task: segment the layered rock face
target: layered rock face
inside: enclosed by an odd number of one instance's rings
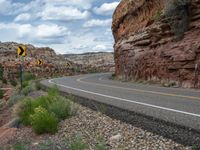
[[[180,40],[177,41],[176,35],[174,34],[173,29],[167,17],[163,15],[159,16],[161,11],[163,13],[169,2],[166,0],[122,0],[115,12],[113,16],[113,23],[112,28],[115,41],[114,50],[115,48],[115,72],[117,76],[123,76],[128,79],[136,79],[159,81],[175,81],[179,86],[200,88],[200,0],[192,0],[192,3],[190,7],[190,22],[188,31],[184,33],[184,37]],[[174,21],[179,20],[177,17]],[[159,19],[155,18],[159,17]]]

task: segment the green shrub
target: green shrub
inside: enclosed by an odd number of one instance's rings
[[[30,73],[26,73],[28,72],[24,73],[23,77],[24,79],[24,81],[29,81],[37,79],[36,78],[36,77],[34,74]]]
[[[97,150],[106,150],[106,148],[105,143],[99,143],[97,146]]]
[[[38,145],[39,149],[40,150],[60,150],[60,146],[58,149],[56,142],[52,140],[49,139],[43,142]]]
[[[26,96],[33,91],[32,87],[28,86],[24,88],[23,88],[21,92],[22,94]]]
[[[34,108],[35,108],[39,106],[41,106],[46,109],[48,109],[49,106],[52,102],[52,98],[49,96],[43,96],[38,98],[33,102]]]
[[[95,139],[97,140],[96,150],[106,150],[106,143],[103,137],[102,137],[98,135],[97,135]]]
[[[199,150],[200,146],[194,145],[193,144],[191,148],[193,149],[191,150]]]
[[[83,140],[80,136],[76,136],[72,141],[69,146],[70,148],[70,150],[88,150],[88,146]]]
[[[164,87],[173,87],[177,85],[178,84],[174,81],[161,81],[161,85]]]
[[[30,93],[36,90],[35,85],[36,84],[32,83],[31,84],[22,89],[21,93],[26,96]]]
[[[34,113],[33,115],[30,115],[30,118],[32,127],[36,133],[40,134],[45,133],[53,133],[57,132],[58,126],[58,120],[54,114],[53,113],[49,113],[46,109],[40,106],[37,108],[35,108]]]
[[[3,89],[2,91],[0,88],[0,99],[2,99],[4,95]]]
[[[13,146],[12,150],[28,150],[27,145],[23,143],[19,142],[21,143],[17,143]]]
[[[3,84],[7,84],[7,81],[4,77],[2,80]]]
[[[2,65],[0,63],[0,80],[2,80],[3,79],[4,69]]]
[[[24,88],[28,86],[29,85],[29,81],[24,81],[22,84],[23,89]]]
[[[59,95],[59,91],[57,86],[53,86],[53,87],[48,89],[48,95],[52,97],[55,97]]]
[[[10,80],[10,84],[15,87],[17,86],[17,81],[15,79],[11,79],[13,80]]]
[[[46,109],[47,109],[50,104],[51,104],[52,100],[50,96],[43,96],[38,98],[35,100],[30,99],[32,98],[27,98],[22,101],[20,110],[19,115],[20,119],[24,125],[30,125],[30,115],[34,113],[34,109],[40,106]]]
[[[70,116],[71,116],[71,102],[62,97],[59,97],[59,100],[54,102],[53,103],[49,105],[48,109],[49,111],[54,113],[57,117],[58,118],[61,120],[65,119]]]
[[[46,96],[42,96],[34,100],[30,98],[27,98],[22,101],[20,106],[19,113],[19,117],[21,121],[24,125],[32,125],[33,129],[39,134],[48,132],[52,133],[56,132],[57,128],[58,121],[66,118],[76,113],[77,108],[76,110],[75,104],[64,97],[63,97],[58,94],[58,90],[54,88],[50,88],[48,92],[50,93]],[[50,122],[53,125],[49,125]]]

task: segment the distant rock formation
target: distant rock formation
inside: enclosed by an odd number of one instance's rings
[[[84,73],[89,73],[114,71],[114,58],[113,53],[87,53],[78,55],[76,54],[61,55],[57,55],[54,50],[48,47],[36,47],[30,44],[26,45],[27,51],[27,56],[23,58],[17,56],[17,48],[21,45],[25,45],[13,42],[6,42],[4,43],[0,42],[0,65],[2,65],[4,69],[4,78],[9,79],[17,78],[19,75],[19,67],[22,63],[22,59],[24,61],[23,65],[26,72],[30,72],[34,74],[39,77],[45,77],[64,76],[77,74]],[[43,61],[43,65],[38,65],[38,59],[41,59]]]
[[[95,53],[91,53],[75,54],[70,54],[64,55],[65,57],[66,58],[71,61],[82,66],[86,69],[89,70],[97,72],[104,72],[113,71],[114,73],[114,55],[113,53],[105,52],[99,52]]]
[[[191,88],[191,87],[200,88],[200,0],[191,0],[191,4],[188,0],[180,0],[184,3],[180,4],[173,2],[175,0],[122,0],[116,9],[113,18],[112,30],[115,41],[114,49],[115,49],[114,55],[115,59],[115,72],[117,76],[122,76],[127,79],[132,80],[137,80],[170,81],[174,81],[179,86]],[[174,14],[170,14],[170,10]]]

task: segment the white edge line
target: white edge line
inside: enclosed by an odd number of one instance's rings
[[[91,94],[100,96],[109,98],[119,100],[121,101],[133,103],[145,106],[159,109],[169,111],[183,114],[192,116],[196,117],[200,117],[200,114],[198,114],[182,111],[178,110],[165,107],[163,107],[155,105],[144,103],[131,100],[117,97],[106,95],[94,92],[83,90],[84,89],[75,88],[68,86],[60,84],[58,84],[52,81],[54,79],[52,79],[48,81],[49,83],[59,85],[57,86],[63,87],[77,91],[79,91]]]

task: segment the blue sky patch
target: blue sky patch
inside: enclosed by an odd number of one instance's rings
[[[21,43],[29,43],[38,46],[48,46],[53,48],[58,54],[75,53],[93,52],[104,51],[113,51],[113,39],[111,29],[112,19],[112,15],[115,9],[119,3],[119,0],[30,0],[0,0],[0,41],[4,42],[9,41],[13,41]]]

